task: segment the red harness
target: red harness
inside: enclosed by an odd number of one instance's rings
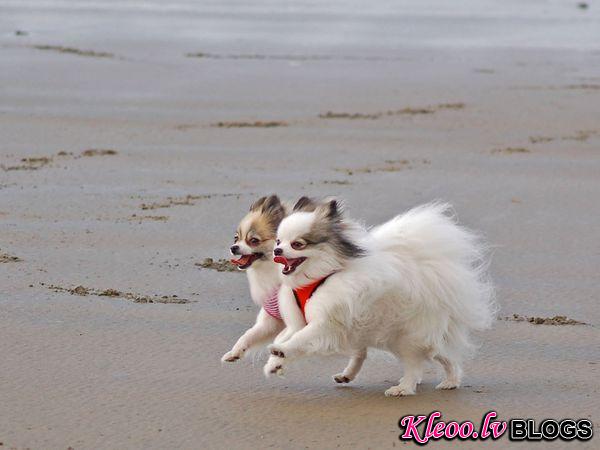
[[[293,292],[298,305],[300,308],[305,319],[306,319],[306,315],[305,310],[307,304],[310,299],[315,291],[329,278],[330,274],[323,278],[307,285],[303,286],[293,289]]]

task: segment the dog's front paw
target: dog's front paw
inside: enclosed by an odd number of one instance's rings
[[[284,369],[283,362],[280,358],[271,356],[265,365],[263,369],[265,375],[268,379],[271,375],[275,374],[281,377],[284,375]]]
[[[283,349],[280,345],[276,344],[272,344],[268,347],[271,354],[272,355],[281,358],[286,358],[285,353]]]
[[[234,362],[242,358],[244,354],[244,350],[243,349],[241,350],[232,350],[224,354],[221,359],[221,362]]]
[[[334,375],[333,378],[335,382],[341,384],[345,384],[350,382],[354,379],[348,376],[343,373],[339,373],[339,374]]]
[[[385,396],[390,397],[397,397],[404,396],[415,395],[415,389],[412,389],[411,387],[400,384],[399,385],[390,387],[390,388],[385,391]]]

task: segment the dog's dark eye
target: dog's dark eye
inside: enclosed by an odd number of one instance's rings
[[[250,245],[255,246],[259,244],[260,242],[261,241],[257,238],[254,238],[250,239]]]
[[[238,241],[239,238],[238,235],[235,235],[234,238],[234,243]]]
[[[276,245],[280,245],[281,241],[278,239],[276,239]]]
[[[299,250],[305,247],[305,244],[299,241],[295,241],[291,243],[291,247],[296,250]]]

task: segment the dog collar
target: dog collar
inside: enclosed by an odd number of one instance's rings
[[[315,291],[330,277],[333,273],[326,276],[307,285],[292,289],[297,303],[300,308],[305,319],[306,319],[305,309],[307,304]]]

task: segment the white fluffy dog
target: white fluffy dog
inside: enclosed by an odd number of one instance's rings
[[[369,347],[387,350],[403,360],[405,369],[403,378],[384,393],[389,396],[413,395],[421,381],[424,364],[431,360],[439,361],[445,372],[445,379],[438,385],[437,389],[452,389],[460,386],[463,360],[474,348],[470,338],[471,331],[489,328],[494,316],[493,288],[487,275],[484,248],[475,235],[457,224],[447,204],[434,203],[415,208],[369,231],[345,218],[339,202],[335,200],[317,204],[304,197],[297,202],[292,214],[283,219],[278,229],[274,253],[276,262],[283,264],[283,284],[279,293],[279,308],[287,327],[270,347],[272,355],[264,368],[266,374],[281,373],[290,362],[304,355],[345,353],[353,358],[344,372],[336,377],[337,382],[350,382],[360,369]]]
[[[252,205],[249,211],[240,223],[235,234],[234,243],[229,249],[234,257],[232,261],[240,270],[246,270],[251,296],[255,304],[260,307],[255,324],[250,328],[239,338],[230,351],[226,352],[221,358],[221,362],[234,362],[244,357],[250,349],[256,348],[265,343],[271,342],[280,332],[279,339],[285,339],[289,330],[284,328],[284,323],[279,311],[279,303],[277,297],[281,284],[279,265],[272,260],[272,253],[275,245],[276,231],[281,221],[291,210],[291,206],[281,201],[277,195],[272,195],[258,199]],[[355,359],[352,358],[346,371],[355,366]],[[334,377],[338,381],[341,374]]]
[[[275,194],[268,197],[262,197],[252,204],[248,213],[241,221],[235,234],[234,243],[229,249],[234,257],[232,261],[240,270],[246,270],[252,299],[260,309],[255,324],[242,335],[234,345],[232,349],[223,355],[221,362],[234,362],[243,357],[249,349],[271,341],[285,327],[278,310],[277,299],[277,294],[281,284],[277,266],[273,261],[271,256],[274,246],[277,227],[286,214],[286,207]]]

